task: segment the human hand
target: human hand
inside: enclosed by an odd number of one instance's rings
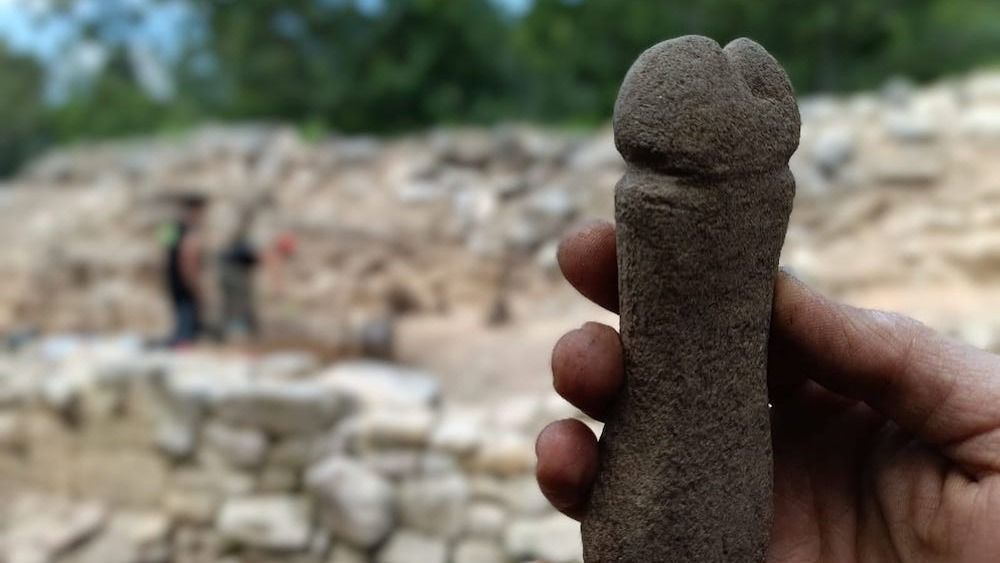
[[[774,515],[768,557],[770,563],[930,562],[993,563],[1000,561],[1000,357],[944,338],[910,318],[832,303],[785,273],[776,282],[769,351],[768,383],[774,453]],[[618,333],[609,326],[590,323],[565,335],[554,347],[552,365],[555,388],[562,396],[598,421],[607,413],[624,378],[623,355]],[[588,427],[574,419],[551,423],[537,438],[537,477],[541,489],[556,508],[574,518],[582,517],[598,467],[598,442]],[[559,264],[566,278],[587,298],[614,312],[618,301],[614,226],[595,222],[566,237],[559,250]]]

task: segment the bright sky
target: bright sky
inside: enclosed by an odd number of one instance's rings
[[[163,63],[175,60],[184,44],[180,37],[192,30],[188,0],[166,0],[154,4],[146,0],[78,0],[72,4],[71,18],[48,17],[50,0],[0,0],[0,37],[15,51],[35,56],[44,62],[48,74],[47,97],[56,102],[75,86],[91,77],[103,67],[107,54],[106,49],[98,42],[80,41],[80,22],[99,20],[107,24],[103,28],[106,40],[128,47],[142,84],[154,95],[168,95],[172,87],[170,77]],[[138,25],[115,26],[112,14],[121,13],[120,8],[138,7],[142,16]]]
[[[67,42],[76,37],[76,25],[66,19],[54,18],[35,19],[48,11],[49,4],[48,0],[0,0],[0,36],[7,40],[13,48],[36,55],[48,61],[61,54]],[[177,36],[183,32],[188,22],[189,13],[185,0],[171,0],[153,5],[145,0],[79,0],[73,4],[72,14],[78,20],[99,19],[105,11],[113,10],[114,5],[143,7],[145,16],[131,37],[114,37],[126,43],[141,38],[142,42],[158,53],[169,57],[176,55],[179,46]]]

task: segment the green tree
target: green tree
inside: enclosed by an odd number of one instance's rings
[[[47,139],[44,123],[43,84],[43,72],[37,63],[31,59],[15,55],[10,52],[0,43],[0,178],[15,172],[19,165],[43,147]]]
[[[425,126],[446,121],[479,121],[504,115],[513,72],[507,40],[506,23],[489,0],[397,0],[376,12],[364,12],[351,2],[296,0],[279,4],[264,0],[251,0],[211,10],[212,45],[222,76],[223,112],[230,117],[244,118],[268,115],[300,120],[319,120],[336,129],[351,131],[386,131]]]
[[[522,100],[531,115],[541,119],[604,120],[610,113],[617,87],[631,62],[643,49],[664,38],[691,33],[707,35],[723,43],[742,35],[759,40],[784,64],[799,92],[846,91],[877,87],[895,73],[925,81],[1000,60],[1000,4],[975,0],[889,0],[881,3],[868,0],[704,0],[696,2],[637,0],[538,0],[514,30],[514,47],[528,74]]]

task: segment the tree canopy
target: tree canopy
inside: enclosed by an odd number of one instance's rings
[[[75,0],[61,0],[47,17],[82,18],[76,40],[102,45],[105,55],[101,72],[55,101],[47,100],[44,65],[0,49],[0,175],[45,143],[148,132],[190,125],[202,120],[278,120],[344,132],[389,133],[447,123],[487,123],[505,120],[528,120],[558,125],[592,125],[608,119],[618,86],[629,65],[643,49],[664,38],[689,33],[704,34],[723,42],[744,35],[760,41],[786,66],[799,93],[876,87],[895,74],[923,81],[1000,60],[1000,4],[978,0],[704,0],[534,0],[523,13],[513,13],[500,0],[386,0],[376,3],[347,0],[211,0],[103,1],[100,15],[73,9]],[[186,6],[203,32],[175,29],[178,56],[162,63],[173,85],[169,95],[151,91],[137,70],[135,51],[150,24],[142,8],[169,2]]]

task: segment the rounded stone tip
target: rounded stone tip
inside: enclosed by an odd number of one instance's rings
[[[766,171],[784,167],[799,143],[800,117],[792,87],[783,69],[765,49],[749,39],[736,39],[723,48],[712,39],[698,36],[686,36],[659,43],[641,54],[629,71],[619,92],[613,119],[616,146],[627,162],[681,176],[718,176]]]

